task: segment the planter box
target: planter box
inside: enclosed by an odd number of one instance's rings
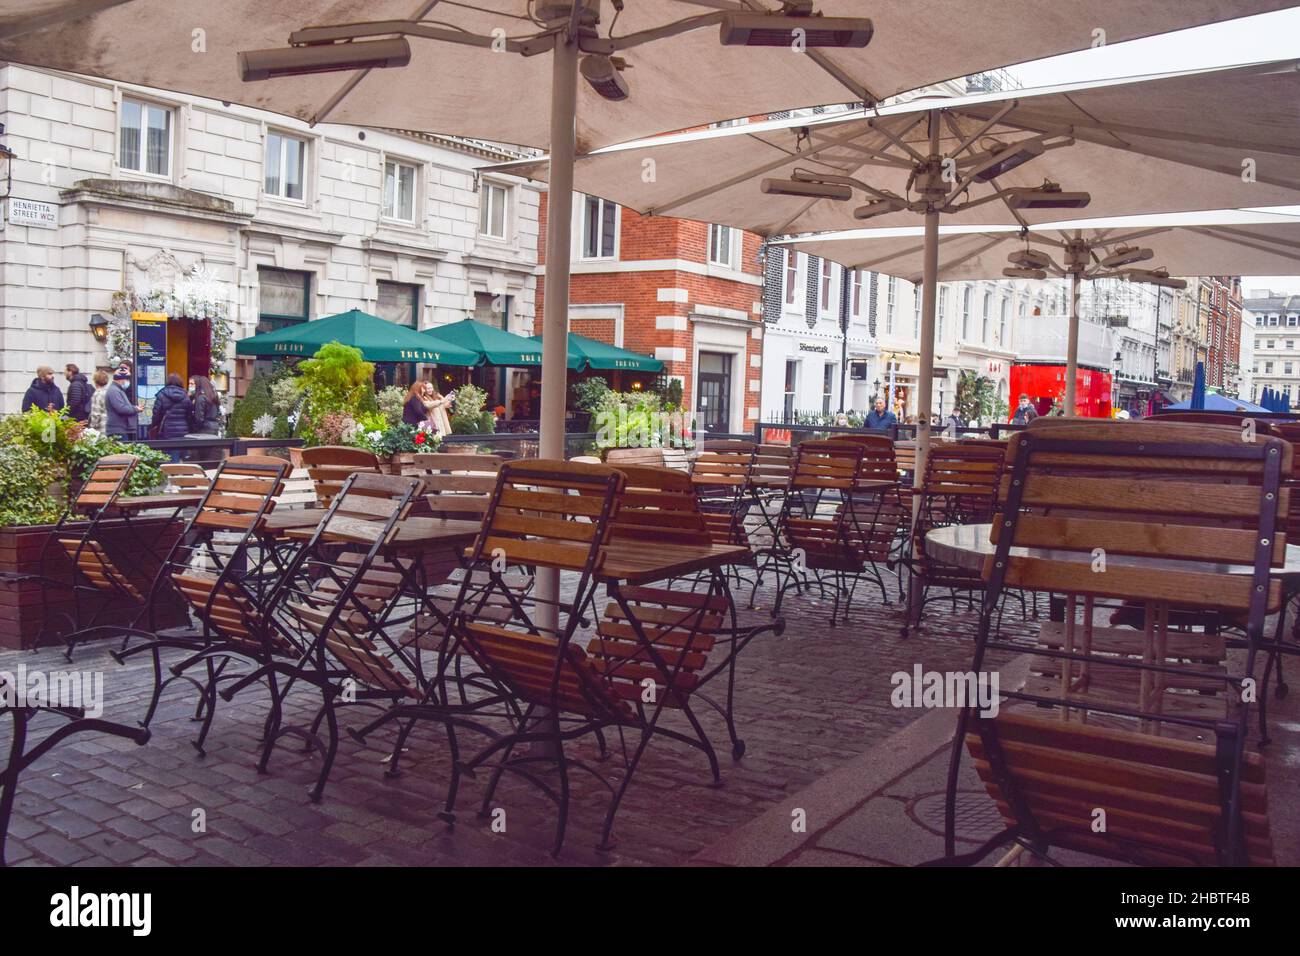
[[[72,562],[61,548],[51,546],[42,572],[41,553],[54,526],[0,527],[0,572],[38,575],[42,573],[62,586],[40,579],[20,581],[0,580],[0,648],[33,648],[38,644],[58,644],[72,625],[62,614],[71,615],[74,607],[71,585]],[[119,518],[101,522],[98,538],[117,568],[127,574],[142,594],[148,594],[157,564]],[[130,528],[147,542],[159,536],[154,552],[164,556],[184,529],[183,521],[162,517],[133,519]],[[174,590],[167,589],[160,597],[155,619],[159,628],[177,626],[188,621],[183,603]],[[96,623],[127,625],[141,610],[136,602],[114,597]],[[86,621],[103,601],[83,595]],[[86,523],[65,524],[63,531],[70,537],[79,537]],[[48,631],[42,634],[47,608],[50,616]]]

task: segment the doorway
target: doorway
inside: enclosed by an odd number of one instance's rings
[[[702,350],[699,354],[696,412],[697,427],[704,432],[728,432],[730,427],[730,400],[732,388],[732,355],[728,353],[706,352]]]

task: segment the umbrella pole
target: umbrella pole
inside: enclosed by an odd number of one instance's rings
[[[542,352],[542,381],[539,432],[539,458],[563,460],[565,456],[565,395],[567,387],[568,312],[570,282],[571,232],[578,49],[576,36],[570,33],[558,38],[552,53],[552,74],[548,202]],[[538,568],[536,584],[539,600],[535,621],[544,632],[557,633],[558,617],[559,575],[554,569]]]
[[[1078,360],[1079,330],[1080,326],[1079,306],[1080,290],[1082,278],[1076,273],[1070,272],[1070,311],[1068,329],[1065,394],[1063,414],[1069,418],[1077,415],[1077,401],[1076,397]]]
[[[917,393],[916,462],[913,478],[913,486],[920,487],[924,479],[931,438],[930,420],[935,352],[935,320],[937,289],[939,211],[932,202],[927,208],[924,221],[923,275],[922,282],[922,309]],[[918,615],[921,591],[912,578],[912,585],[907,591],[907,621],[915,620]],[[936,110],[929,113],[930,155],[937,156],[940,113]],[[915,529],[920,513],[921,495],[913,495],[912,500],[911,528]],[[915,533],[909,535],[909,548],[915,540]]]

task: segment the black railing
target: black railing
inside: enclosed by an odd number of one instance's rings
[[[135,442],[177,457],[182,461],[201,465],[205,467],[215,467],[229,457],[248,454],[259,449],[280,449],[303,446],[302,438],[291,438],[287,439],[242,437],[228,438],[214,436],[209,438],[151,439]]]

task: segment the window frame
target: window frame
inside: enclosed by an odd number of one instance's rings
[[[783,413],[786,418],[791,418],[794,414],[798,385],[800,360],[795,359],[786,359],[783,395]]]
[[[707,239],[706,260],[709,265],[732,269],[736,268],[736,245],[735,236],[740,231],[732,227],[714,223],[707,223],[708,232]],[[725,257],[717,258],[718,244],[722,237],[725,237]]]
[[[380,208],[380,219],[405,225],[417,225],[421,220],[420,210],[421,180],[421,164],[416,161],[385,154],[382,161]],[[398,201],[400,197],[401,176],[395,172],[403,168],[411,169],[411,193],[410,197],[411,213],[408,219],[397,214]],[[395,169],[393,207],[390,211],[386,209],[388,201],[388,168],[391,164]]]
[[[311,140],[278,127],[267,127],[264,134],[263,162],[261,188],[261,195],[265,198],[278,202],[302,206],[307,204],[309,195],[308,180],[310,166],[309,153]],[[283,188],[287,181],[283,166],[286,156],[286,143],[291,140],[300,143],[300,177],[301,197],[288,196],[283,192],[274,192],[268,189],[272,136],[280,139],[279,161],[281,165],[279,171],[279,180]]]
[[[822,258],[820,262],[818,284],[818,312],[820,316],[829,315],[831,311],[833,276],[833,263],[828,259]]]
[[[508,242],[510,234],[510,218],[512,202],[512,188],[506,184],[485,179],[480,181],[479,196],[479,213],[477,231],[479,237],[499,242]],[[493,194],[492,190],[499,190],[501,194],[501,235],[484,230],[485,220],[489,227],[491,223],[492,204],[490,198]]]
[[[176,148],[179,112],[177,106],[148,98],[125,94],[120,97],[117,110],[115,164],[118,171],[158,181],[173,181],[175,172]],[[167,118],[167,151],[166,155],[167,173],[155,173],[143,168],[147,163],[147,111],[151,109],[161,111]],[[141,124],[138,128],[137,157],[141,167],[125,166],[122,161],[125,109],[129,103],[140,107]]]
[[[378,279],[376,283],[376,316],[387,321],[393,321],[384,318],[379,312],[380,289],[384,286],[396,287],[409,292],[411,299],[411,323],[402,327],[413,329],[418,331],[420,327],[420,308],[421,288],[420,284],[401,282],[389,279]],[[397,325],[394,321],[392,324]]]
[[[799,279],[801,274],[800,261],[801,254],[798,250],[787,248],[785,255],[784,272],[785,289],[784,302],[785,306],[797,306],[799,300],[797,296],[800,285]]]
[[[589,262],[617,260],[619,256],[620,206],[601,197],[580,193],[578,197],[578,207],[580,219],[578,233],[578,259]],[[587,203],[593,199],[597,204],[598,220],[603,230],[605,209],[613,209],[612,247],[609,254],[602,254],[599,246],[596,255],[587,255],[588,238],[587,229],[588,220],[587,213]]]

